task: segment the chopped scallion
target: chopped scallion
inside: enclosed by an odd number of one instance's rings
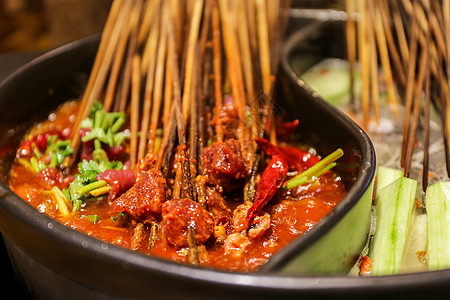
[[[285,188],[288,189],[296,187],[300,185],[305,184],[312,181],[315,177],[317,178],[336,165],[335,161],[341,157],[342,157],[344,153],[340,148],[335,151],[308,169],[286,182]]]
[[[100,221],[102,219],[99,216],[94,214],[95,215],[87,215],[83,217],[83,218],[88,220],[94,223],[96,223]]]

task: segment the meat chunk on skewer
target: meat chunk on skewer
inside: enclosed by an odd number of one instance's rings
[[[216,225],[219,220],[223,220],[224,218],[231,219],[232,213],[226,201],[223,197],[221,193],[216,189],[211,187],[207,187],[206,190],[207,199],[206,204],[208,210],[213,217]]]
[[[134,219],[142,221],[152,220],[161,214],[161,209],[162,205],[165,201],[165,189],[166,181],[161,174],[154,169],[151,169],[147,171],[139,173],[136,184],[112,203],[112,212],[124,212]]]
[[[204,149],[202,154],[205,172],[208,177],[208,184],[222,186],[225,191],[235,190],[233,189],[240,187],[239,183],[240,179],[243,179],[246,173],[245,163],[240,150],[240,145],[238,141],[233,139],[230,139],[223,143],[214,143]]]
[[[161,225],[167,240],[171,244],[178,247],[183,247],[188,246],[188,232],[190,227],[194,229],[196,241],[198,245],[205,243],[213,232],[214,230],[214,221],[211,215],[199,204],[189,199],[174,199],[164,203],[162,209],[162,217],[163,219]]]

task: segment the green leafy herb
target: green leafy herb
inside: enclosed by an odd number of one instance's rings
[[[119,130],[125,122],[125,114],[123,113],[114,112],[108,113],[104,111],[103,106],[100,102],[94,102],[90,109],[89,118],[82,121],[81,126],[83,128],[89,128],[90,130],[82,139],[83,143],[92,140],[96,140],[111,147],[116,146],[122,145],[124,141],[128,136],[125,132],[118,132]]]
[[[70,146],[70,141],[68,140],[57,140],[57,135],[52,135],[54,136],[50,136],[47,142],[47,148],[45,152],[46,155],[50,155],[51,159],[51,161],[49,165],[49,167],[56,167],[62,164],[65,158],[69,156],[73,153],[73,151]]]
[[[69,186],[68,190],[69,198],[72,202],[73,209],[74,211],[79,210],[81,206],[85,201],[97,199],[97,197],[90,195],[89,192],[98,188],[106,185],[106,182],[102,180],[97,182],[96,177],[97,175],[107,170],[111,169],[122,170],[123,164],[119,161],[103,161],[97,162],[93,160],[84,160],[78,164],[78,172],[75,176],[74,180]]]

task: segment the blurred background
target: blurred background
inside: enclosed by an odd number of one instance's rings
[[[48,49],[101,31],[107,16],[112,0],[0,0],[0,53],[19,51],[34,51]]]
[[[113,0],[0,0],[0,54],[9,52],[22,51],[35,51],[49,49],[89,35],[97,33],[101,31],[106,20],[110,6]],[[292,7],[313,8],[338,8],[340,0],[292,0]]]

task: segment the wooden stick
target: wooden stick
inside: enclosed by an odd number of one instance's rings
[[[380,11],[381,21],[383,25],[386,40],[389,51],[389,55],[393,59],[391,60],[396,72],[396,78],[401,86],[404,87],[406,86],[406,78],[405,71],[402,66],[400,56],[392,33],[391,26],[391,19],[389,13],[389,5],[387,0],[382,0],[380,4]]]
[[[143,17],[141,25],[139,27],[138,45],[143,45],[148,38],[149,33],[151,29],[151,26],[154,22],[154,20],[158,15],[159,10],[160,6],[160,0],[147,0],[143,9]]]
[[[415,87],[413,111],[410,128],[407,140],[406,154],[404,172],[405,177],[409,177],[414,145],[420,110],[421,98],[425,77],[426,76],[427,56],[429,55],[428,48],[425,48],[425,51],[422,52],[421,55],[419,67],[419,72],[416,86]]]
[[[85,119],[88,114],[89,109],[95,99],[98,95],[100,89],[103,84],[110,65],[120,32],[117,28],[122,28],[128,16],[131,7],[132,1],[127,1],[122,5],[122,0],[117,0],[112,6],[110,15],[106,23],[104,33],[102,37],[92,71],[85,91],[82,99],[82,103],[75,123],[73,129],[71,139],[71,147],[74,152],[70,159],[66,159],[63,163],[63,169],[69,171],[77,156],[81,142],[79,134],[79,128],[82,120]]]
[[[428,186],[429,157],[430,131],[430,83],[431,79],[430,72],[430,57],[431,56],[427,55],[426,66],[425,83],[425,101],[423,113],[424,115],[424,134],[423,147],[424,151],[423,158],[422,183],[422,192],[424,196]],[[427,46],[431,44],[431,30],[429,27],[426,33]],[[428,2],[425,7],[428,20],[431,14],[430,7]],[[427,54],[429,50],[426,49]],[[422,198],[425,199],[425,197]]]
[[[387,45],[385,33],[383,29],[383,25],[381,21],[381,13],[377,8],[376,13],[375,28],[378,45],[378,48],[380,52],[380,57],[381,65],[383,70],[387,91],[388,96],[387,97],[388,102],[391,104],[393,112],[397,117],[399,114],[396,95],[391,68],[389,56],[389,51]]]
[[[168,128],[167,127],[169,123],[169,120],[171,117],[172,98],[173,92],[173,79],[172,74],[173,70],[170,66],[170,62],[171,58],[169,56],[169,52],[167,55],[165,72],[165,76],[164,99],[164,105],[163,120],[164,128]]]
[[[104,101],[104,107],[105,111],[110,111],[113,103],[116,92],[117,82],[119,78],[120,73],[123,62],[127,44],[129,39],[130,32],[134,22],[133,18],[129,18],[128,23],[126,30],[122,30],[114,60],[113,65],[109,79]]]
[[[142,73],[143,77],[147,73],[152,71],[156,60],[157,46],[159,38],[159,35],[161,31],[160,27],[161,26],[161,18],[160,16],[161,8],[159,5],[157,13],[154,19],[148,35],[144,46],[141,63]],[[149,81],[147,78],[146,86],[148,85]]]
[[[250,150],[249,144],[251,144],[251,140],[249,138],[249,132],[246,120],[245,109],[245,93],[243,85],[243,81],[241,65],[241,60],[237,45],[236,36],[234,33],[229,10],[227,0],[219,0],[219,12],[222,23],[223,35],[225,50],[228,66],[227,70],[230,78],[233,96],[241,122],[239,122],[238,138],[240,143],[243,156],[246,161],[252,161],[252,154]]]
[[[256,96],[254,88],[253,67],[250,47],[249,34],[247,19],[246,7],[244,1],[239,1],[237,5],[238,20],[240,28],[238,31],[239,43],[240,49],[242,56],[242,60],[245,85],[250,106],[251,120],[251,133],[253,137],[257,137],[258,131],[256,127],[259,123],[258,112],[258,102],[255,98]]]
[[[396,29],[396,32],[397,40],[399,44],[399,48],[401,53],[401,57],[404,69],[408,71],[409,51],[409,47],[405,33],[405,29],[404,26],[400,12],[399,4],[398,4],[397,0],[393,0],[395,1],[390,1],[393,7],[392,12],[393,10],[393,17],[394,25]]]
[[[400,163],[401,167],[405,168],[406,158],[406,151],[407,149],[410,123],[412,107],[414,92],[414,88],[417,82],[415,78],[416,62],[418,43],[419,28],[417,22],[417,18],[412,14],[411,25],[411,36],[409,48],[411,49],[410,53],[408,67],[407,83],[405,100],[405,113],[403,131],[402,151]]]
[[[350,82],[350,103],[352,112],[356,114],[355,84],[355,75],[356,53],[356,23],[354,19],[355,9],[355,4],[354,0],[346,0],[346,15],[347,13],[346,27],[347,54],[349,66]]]
[[[156,132],[160,118],[159,119],[161,108],[163,88],[164,69],[167,49],[167,31],[163,30],[160,35],[159,45],[158,50],[156,63],[155,78],[155,87],[153,97],[153,102],[152,113],[150,123],[149,135],[148,146],[149,151],[154,152],[154,144],[156,136]]]
[[[176,49],[174,38],[172,19],[170,19],[168,5],[164,10],[164,19],[167,25],[166,27],[167,31],[168,45],[168,56],[171,60],[171,65],[174,71],[173,74],[173,92],[174,100],[173,104],[177,127],[179,143],[178,150],[179,157],[183,157],[183,161],[181,163],[182,175],[184,184],[183,187],[184,196],[192,199],[192,194],[193,188],[190,179],[189,160],[189,156],[185,154],[186,140],[184,122],[183,114],[181,104],[180,83],[179,79]]]
[[[212,30],[213,58],[214,89],[215,109],[215,113],[217,117],[219,115],[222,108],[222,65],[221,58],[222,60],[221,45],[221,40],[219,17],[219,13],[217,1],[212,1]],[[223,133],[221,121],[221,118],[217,118],[215,128],[216,134],[216,138],[218,142],[223,142]]]
[[[148,57],[148,64],[146,68],[146,74],[147,72],[146,80],[144,98],[144,103],[141,124],[140,128],[141,136],[142,137],[139,141],[138,152],[138,160],[142,159],[145,155],[147,149],[151,152],[153,152],[153,147],[147,147],[146,150],[147,139],[143,136],[147,136],[150,120],[150,113],[153,100],[153,95],[155,72],[156,66],[157,50],[158,40],[160,35],[161,29],[160,18],[158,17],[152,27],[150,31],[149,37],[147,41],[147,44],[144,50],[143,61],[141,64],[143,67],[144,63],[145,57]]]
[[[370,87],[370,62],[369,51],[371,50],[366,47],[369,45],[368,39],[367,18],[367,4],[365,0],[359,0],[357,3],[357,9],[360,14],[360,19],[358,23],[358,46],[359,60],[361,65],[362,83],[362,91],[361,100],[363,112],[363,123],[365,128],[368,129],[369,115]]]
[[[258,27],[257,25],[260,56],[260,61],[262,73],[263,83],[263,91],[265,95],[269,96],[270,94],[272,82],[271,76],[270,61],[270,54],[269,37],[267,25],[267,16],[266,11],[265,4],[264,0],[256,0],[257,18]]]
[[[450,178],[450,141],[449,135],[450,131],[450,122],[448,121],[450,117],[449,102],[450,100],[448,94],[450,94],[450,0],[444,0],[442,5],[443,9],[443,13],[445,33],[446,46],[447,54],[446,64],[447,76],[447,96],[441,94],[442,100],[442,105],[441,109],[443,124],[443,129],[445,149],[446,162],[447,172],[447,176]],[[444,91],[443,87],[440,91]],[[442,83],[445,80],[441,80]]]
[[[195,74],[193,71],[194,67],[194,63],[200,24],[201,18],[203,11],[203,0],[196,0],[190,25],[189,30],[189,34],[187,46],[186,51],[186,60],[184,80],[184,87],[183,92],[182,103],[184,120],[184,124],[186,127],[189,112],[191,91],[192,87],[193,77]]]
[[[138,140],[139,103],[140,93],[141,78],[140,69],[140,60],[139,55],[133,55],[132,66],[132,82],[131,105],[130,128],[130,166],[133,170],[136,164]]]
[[[369,18],[367,26],[368,26],[369,41],[370,59],[370,67],[371,89],[371,97],[375,118],[377,125],[379,125],[380,118],[379,107],[379,92],[378,57],[377,52],[375,30],[374,32],[373,24],[375,17],[375,11],[373,1],[372,2],[372,6],[373,8],[369,10],[368,15]],[[369,118],[369,115],[365,115],[365,118]]]

